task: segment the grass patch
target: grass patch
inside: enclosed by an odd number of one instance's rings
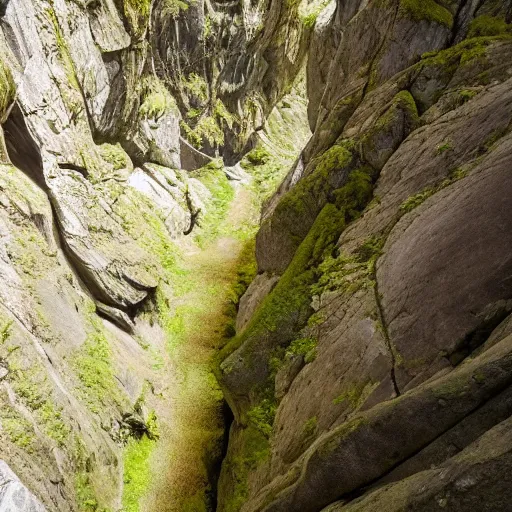
[[[199,179],[208,189],[212,195],[206,214],[199,218],[199,229],[195,239],[199,247],[203,248],[217,238],[222,234],[222,227],[231,203],[235,196],[235,192],[224,172],[222,163],[218,161],[214,161],[204,167],[194,172],[193,176]]]
[[[122,506],[123,504],[123,512],[139,512],[139,502],[146,492],[150,485],[151,478],[150,461],[150,457],[155,447],[155,442],[145,435],[139,440],[131,438],[125,448],[123,456],[124,464],[124,469],[123,480],[124,484]]]
[[[78,395],[85,403],[91,412],[96,413],[112,399],[118,401],[118,388],[114,376],[114,372],[112,364],[112,354],[110,345],[104,333],[100,329],[96,329],[89,334],[85,342],[75,355],[73,361],[73,366],[82,386],[78,390]]]

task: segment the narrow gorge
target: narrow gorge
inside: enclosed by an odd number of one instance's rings
[[[0,0],[0,512],[508,512],[512,504],[512,0]]]

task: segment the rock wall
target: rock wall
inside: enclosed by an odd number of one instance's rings
[[[511,236],[512,95],[511,3],[490,1],[338,0],[335,8],[327,7],[318,20],[310,46],[308,69],[309,121],[315,133],[273,198],[266,205],[257,239],[258,276],[242,301],[239,330],[224,352],[218,375],[235,416],[221,478],[219,511],[288,512],[403,510],[507,510],[511,496],[510,469],[512,445],[509,438],[512,383],[510,371]]]
[[[170,398],[164,376],[170,370],[165,320],[173,306],[173,277],[178,241],[191,232],[198,213],[209,214],[211,191],[191,171],[208,164],[224,145],[228,156],[242,151],[258,124],[256,118],[242,122],[237,116],[247,110],[247,98],[256,95],[265,116],[289,88],[303,62],[308,31],[298,20],[297,8],[275,3],[239,9],[236,26],[228,23],[230,9],[204,2],[109,0],[7,0],[0,3],[0,264],[2,280],[0,295],[0,445],[5,474],[13,472],[44,505],[32,500],[17,481],[0,492],[0,509],[9,509],[13,493],[21,497],[17,510],[50,510],[62,512],[80,510],[120,510],[123,481],[122,449],[127,439],[151,433],[154,420]],[[213,124],[194,138],[186,129],[191,107],[201,108]],[[293,33],[286,51],[275,41]],[[251,72],[236,66],[236,60],[250,61]],[[262,78],[269,63],[281,69]],[[209,60],[216,65],[206,72],[202,69]],[[260,28],[245,26],[245,17]],[[218,140],[207,144],[213,132]],[[202,94],[208,79],[208,94]]]
[[[0,510],[16,502],[19,510],[120,510],[125,441],[143,435],[154,436],[154,420],[170,400],[164,377],[171,367],[166,347],[179,242],[191,231],[199,211],[208,214],[212,193],[193,171],[219,156],[232,165],[255,144],[272,109],[290,89],[307,56],[310,139],[274,196],[265,205],[256,247],[259,274],[240,303],[237,334],[221,352],[218,376],[235,417],[219,485],[219,511],[468,510],[483,502],[491,510],[507,510],[510,502],[512,379],[510,212],[512,141],[512,4],[490,0],[338,0],[334,2],[187,2],[179,0],[3,0],[0,5],[0,387]],[[285,139],[294,145],[304,134],[283,133],[276,155],[290,156]],[[212,166],[208,170],[237,179],[236,171]]]

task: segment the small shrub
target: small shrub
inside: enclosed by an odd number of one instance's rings
[[[441,154],[447,151],[452,150],[453,150],[453,144],[451,141],[447,141],[437,146],[436,149],[437,154]]]
[[[512,25],[506,23],[504,19],[499,18],[486,15],[483,15],[476,18],[471,22],[468,33],[468,38],[488,36],[495,36],[512,32]]]

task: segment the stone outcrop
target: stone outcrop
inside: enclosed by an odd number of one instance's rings
[[[60,511],[117,509],[121,506],[123,449],[127,440],[149,430],[151,418],[158,415],[169,398],[164,376],[170,369],[166,348],[165,316],[174,308],[173,272],[177,272],[178,241],[191,233],[212,205],[212,193],[195,170],[208,164],[225,149],[226,161],[250,146],[255,130],[290,87],[303,64],[310,30],[300,23],[297,6],[282,7],[280,3],[240,8],[234,13],[221,4],[172,2],[158,1],[9,0],[0,4],[0,216],[2,289],[0,293],[0,441],[2,459],[48,510]],[[42,510],[13,476],[13,484],[0,494],[0,509],[11,509],[17,494],[27,510]],[[245,179],[237,166],[224,171],[230,179]],[[191,132],[204,117],[203,131]],[[254,106],[254,116],[249,120],[250,104]],[[227,22],[235,14],[236,23]]]
[[[45,508],[28,490],[19,480],[4,461],[0,461],[0,510],[4,511],[15,510],[21,512],[44,512]]]
[[[510,499],[508,468],[512,443],[503,433],[510,427],[510,384],[506,362],[510,358],[509,319],[512,303],[509,281],[512,262],[509,247],[512,236],[509,219],[512,153],[510,6],[494,2],[339,1],[320,15],[311,40],[308,68],[309,121],[314,133],[294,166],[264,210],[256,247],[259,275],[243,299],[237,334],[225,350],[218,375],[235,416],[220,482],[220,511],[240,511],[469,510],[483,503],[494,510],[506,510]]]

